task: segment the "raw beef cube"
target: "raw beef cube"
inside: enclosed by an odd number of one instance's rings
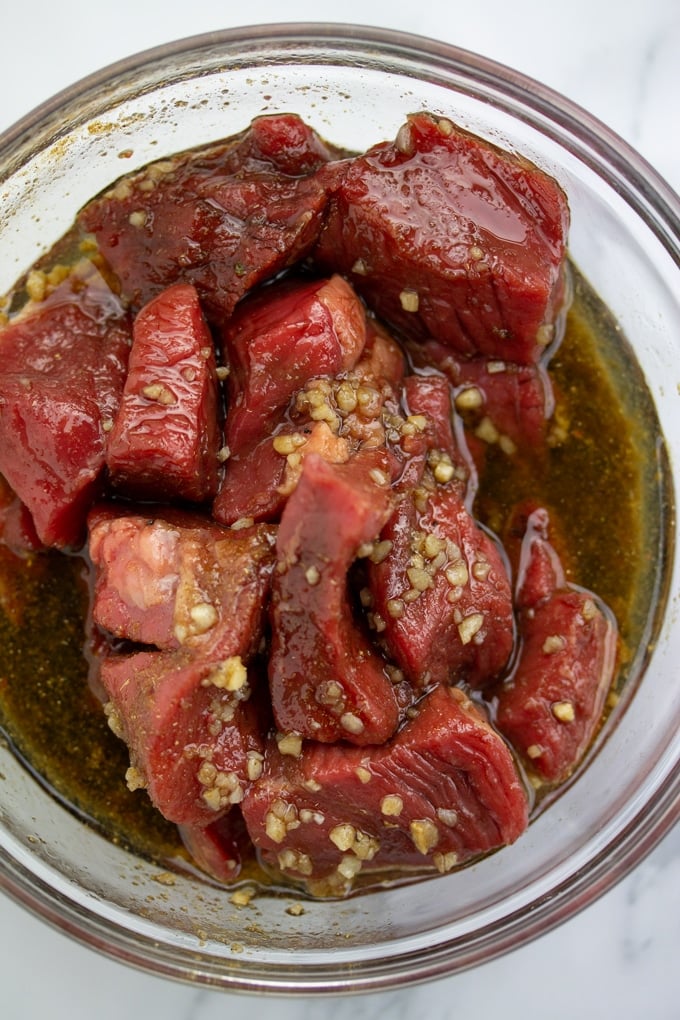
[[[239,655],[210,659],[197,656],[193,650],[183,649],[179,651],[143,651],[130,655],[111,655],[101,662],[101,681],[109,699],[106,709],[112,730],[129,745],[131,765],[126,777],[130,789],[145,788],[152,802],[168,820],[179,825],[206,826],[225,814],[233,804],[240,803],[253,775],[262,768],[264,727],[259,706],[252,694],[252,676]]]
[[[248,170],[270,170],[274,168],[280,172],[292,177],[304,176],[312,173],[329,161],[339,158],[342,154],[336,147],[329,145],[318,136],[315,131],[295,114],[276,114],[254,118],[234,154],[235,168],[244,167]]]
[[[274,555],[275,529],[264,524],[232,531],[196,515],[149,507],[147,514],[121,514],[119,507],[98,507],[89,516],[89,554],[95,568],[93,621],[117,637],[167,650],[184,647],[219,656],[241,655],[247,657],[256,650],[260,641]]]
[[[505,547],[515,563],[515,605],[518,610],[528,612],[531,616],[537,606],[550,598],[556,590],[567,587],[563,561],[558,553],[555,543],[554,527],[550,521],[548,511],[533,500],[529,499],[515,506],[509,518],[506,533]],[[521,541],[518,533],[521,528]]]
[[[224,360],[230,366],[228,410],[224,435],[229,456],[213,512],[216,519],[229,525],[240,518],[271,519],[279,515],[287,494],[295,487],[289,472],[286,480],[286,459],[291,452],[298,466],[304,454],[303,446],[335,460],[347,460],[348,450],[331,449],[331,441],[320,445],[318,429],[313,446],[308,443],[314,420],[310,418],[301,430],[289,426],[289,405],[310,378],[336,375],[353,367],[366,343],[366,323],[363,305],[342,278],[335,276],[327,281],[290,281],[267,288],[241,303],[223,333]]]
[[[384,446],[386,440],[384,414],[389,408],[394,413],[399,409],[395,389],[403,378],[405,362],[403,354],[395,342],[370,318],[366,323],[366,344],[358,360],[349,370],[341,370],[334,377],[316,375],[312,365],[310,375],[290,397],[287,406],[279,412],[279,423],[247,449],[233,451],[227,462],[224,478],[213,508],[215,518],[225,524],[232,524],[239,519],[274,520],[280,516],[287,499],[297,484],[307,455],[314,453],[330,463],[345,463],[360,447],[375,448]],[[349,365],[355,357],[355,347],[344,343],[343,365]],[[284,378],[277,387],[279,394],[287,387]],[[296,381],[300,382],[303,374],[296,371]],[[392,476],[399,466],[393,461]],[[228,414],[227,435],[230,428]]]
[[[335,435],[324,421],[313,422],[305,417],[296,427],[288,422],[279,427],[274,435],[266,435],[250,449],[230,459],[224,481],[213,507],[213,516],[227,526],[244,519],[263,521],[277,520],[281,514],[287,498],[296,486],[307,454],[314,453],[330,463],[344,463],[350,458],[351,446],[347,439]]]
[[[0,474],[0,543],[4,545],[15,554],[22,555],[42,549],[43,547],[36,533],[34,524],[29,511],[13,492]]]
[[[514,643],[514,623],[510,584],[507,571],[497,544],[474,520],[454,488],[442,486],[430,493],[422,487],[404,496],[380,536],[382,542],[390,543],[388,554],[378,563],[371,563],[369,576],[374,608],[388,653],[416,688],[427,688],[430,684],[464,681],[479,688],[499,676],[509,659]]]
[[[31,515],[39,540],[47,546],[70,547],[81,545],[84,535],[85,515],[100,489],[105,461],[106,429],[117,412],[123,388],[130,343],[130,324],[127,314],[101,278],[90,269],[78,267],[41,302],[32,302],[0,332],[0,471]]]
[[[565,780],[583,756],[599,724],[606,696],[613,678],[617,652],[617,629],[612,614],[596,595],[566,582],[558,557],[547,539],[548,513],[539,509],[530,515],[522,552],[517,595],[521,652],[513,674],[498,691],[497,726],[536,774],[546,782],[557,783]]]
[[[569,217],[567,201],[558,184],[536,166],[460,129],[448,121],[419,113],[408,118],[392,144],[382,143],[357,158],[320,170],[331,196],[329,211],[313,257],[320,266],[345,273],[375,312],[413,338],[435,338],[465,357],[480,355],[522,363],[535,362],[555,336],[555,323],[564,298],[565,248]]]
[[[287,461],[274,449],[272,436],[265,436],[251,448],[240,455],[229,457],[219,492],[213,504],[212,514],[216,520],[225,525],[231,525],[242,520],[273,521],[279,517],[286,498],[282,490]]]
[[[462,423],[453,406],[451,386],[445,376],[431,371],[427,374],[406,376],[403,384],[402,399],[405,406],[405,421],[399,425],[399,454],[407,459],[396,488],[401,492],[419,486],[428,465],[436,480],[448,482],[468,505],[472,503],[477,488],[477,476],[473,460],[469,452]]]
[[[446,872],[472,857],[516,840],[527,826],[528,800],[507,745],[459,689],[439,686],[422,699],[407,722],[390,741],[379,747],[362,748],[341,744],[306,743],[298,757],[282,754],[273,739],[267,746],[262,777],[248,788],[241,807],[251,837],[265,862],[280,868],[290,877],[307,882],[312,893],[336,894],[347,893],[359,871],[430,868]]]
[[[470,449],[479,469],[483,464],[486,446],[497,444],[507,455],[512,456],[518,451],[540,457],[546,453],[547,427],[553,413],[555,404],[551,381],[545,366],[541,363],[525,365],[487,358],[464,359],[455,357],[444,345],[432,341],[422,344],[421,357],[438,366],[449,378],[454,388],[456,406],[464,421]]]
[[[295,115],[281,115],[256,121],[237,139],[202,152],[179,155],[148,166],[135,176],[123,180],[85,207],[78,218],[83,229],[94,233],[99,249],[120,281],[124,295],[137,308],[180,279],[196,287],[210,319],[224,322],[245,292],[303,258],[316,240],[327,201],[325,190],[312,171],[333,155]]]
[[[296,486],[307,453],[317,453],[330,463],[342,463],[359,450],[385,449],[390,419],[399,410],[397,390],[404,376],[405,362],[403,353],[393,339],[372,320],[368,319],[366,345],[359,359],[351,370],[341,373],[334,378],[311,378],[298,393],[288,415],[297,428],[299,446],[288,456],[283,489],[288,494]],[[393,481],[400,466],[389,452],[390,475]]]
[[[271,435],[290,399],[311,377],[336,375],[354,366],[366,343],[366,326],[364,308],[355,293],[341,277],[336,275],[327,280],[289,281],[263,289],[241,303],[223,331],[224,360],[230,367],[228,412],[225,431],[226,442],[232,454],[239,454],[267,434]]]
[[[215,355],[212,337],[203,317],[195,288],[185,284],[177,284],[164,291],[143,308],[134,320],[133,342],[123,396],[108,442],[107,463],[113,485],[129,496],[159,501],[175,499],[201,503],[215,496],[218,483],[218,453],[222,444],[219,420]]]
[[[357,744],[380,743],[392,735],[399,721],[399,703],[383,662],[353,615],[347,575],[360,547],[377,539],[392,507],[384,454],[377,450],[355,455],[346,465],[330,465],[315,454],[306,459],[299,483],[285,506],[277,538],[277,565],[273,576],[271,622],[272,631],[269,677],[274,718],[280,732],[327,742],[343,739]]]
[[[207,825],[183,825],[178,828],[185,847],[198,867],[217,881],[224,884],[232,883],[239,877],[243,859],[250,844],[241,815],[236,806],[232,806],[227,813]],[[252,756],[250,761],[259,765],[260,759]]]

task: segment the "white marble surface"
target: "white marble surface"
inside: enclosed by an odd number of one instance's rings
[[[207,0],[168,4],[155,0],[121,0],[105,6],[72,0],[34,0],[29,4],[12,3],[2,16],[0,70],[0,130],[51,94],[106,63],[170,39],[245,23],[276,21],[331,20],[369,24],[417,32],[477,51],[538,78],[589,109],[635,146],[676,188],[680,190],[680,137],[678,115],[680,92],[680,5],[674,0],[576,0],[558,5],[530,0],[488,0],[484,3],[345,0],[340,8],[310,0],[289,0],[285,6],[264,0],[250,0],[245,6]],[[578,1018],[669,1020],[680,1017],[680,826],[631,874],[587,910],[537,941],[471,972],[400,992],[322,1000],[253,999],[191,988],[146,976],[91,952],[52,930],[4,898],[0,898],[0,1018],[7,1020],[143,1017],[161,1017],[165,1020],[239,1020],[256,1010],[262,1020],[324,1016],[331,1020],[370,1017],[487,1018],[564,1020]]]

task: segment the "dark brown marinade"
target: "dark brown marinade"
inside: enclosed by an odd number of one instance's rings
[[[511,508],[529,497],[548,508],[562,544],[558,547],[570,581],[596,592],[610,607],[617,618],[621,639],[621,682],[627,674],[651,624],[659,580],[659,555],[664,546],[668,512],[664,481],[664,456],[653,406],[634,356],[612,317],[577,270],[572,268],[574,299],[568,315],[564,340],[548,366],[557,399],[551,432],[555,438],[547,458],[511,458],[490,446],[474,510],[480,520],[502,536]]]
[[[558,396],[555,420],[562,434],[545,460],[509,456],[491,447],[474,512],[485,523],[501,534],[514,504],[530,496],[549,507],[563,534],[570,579],[597,592],[616,612],[623,641],[620,685],[640,662],[652,634],[656,608],[658,556],[663,547],[666,512],[662,451],[651,401],[627,345],[585,281],[575,272],[574,299],[562,345],[549,366]],[[102,709],[88,686],[88,664],[83,652],[84,619],[88,605],[84,560],[56,554],[17,558],[0,546],[0,727],[31,770],[60,800],[110,838],[144,855],[163,862],[183,854],[176,830],[154,810],[143,791],[129,792],[123,779],[129,763],[126,748],[109,730]],[[257,877],[249,862],[243,877]]]
[[[179,845],[176,829],[155,810],[145,795],[131,794],[124,780],[129,761],[127,748],[110,730],[100,704],[88,685],[88,663],[83,653],[83,631],[88,598],[82,558],[51,553],[19,558],[0,545],[0,649],[0,728],[39,780],[72,809],[113,840],[150,856],[165,858],[175,854]]]

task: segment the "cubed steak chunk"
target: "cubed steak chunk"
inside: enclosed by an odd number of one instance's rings
[[[27,508],[13,492],[4,478],[0,474],[0,543],[17,555],[25,555],[43,548],[42,544],[37,536],[32,518]]]
[[[353,367],[364,348],[366,340],[366,324],[364,308],[357,295],[341,276],[334,275],[329,280],[289,281],[272,285],[242,301],[223,331],[224,362],[230,366],[228,411],[225,433],[226,442],[232,454],[237,455],[267,434],[272,434],[292,396],[312,377],[334,376]]]
[[[454,489],[441,489],[427,494],[422,488],[404,496],[379,538],[390,547],[379,563],[370,563],[370,588],[373,598],[373,615],[390,656],[417,689],[424,689],[433,683],[466,682],[478,689],[497,678],[506,665],[514,646],[514,623],[510,583],[503,559],[495,540],[477,524]]]
[[[600,722],[606,696],[613,678],[617,655],[617,629],[612,613],[596,595],[566,582],[557,554],[548,541],[548,514],[538,508],[529,516],[522,551],[518,583],[517,600],[521,653],[512,675],[498,690],[496,724],[534,773],[549,784],[565,781],[582,758]]]
[[[195,287],[177,283],[150,301],[134,319],[133,342],[121,405],[112,427],[107,448],[107,463],[112,484],[128,497],[152,499],[159,502],[172,499],[199,503],[214,498],[218,485],[218,453],[222,444],[219,416],[215,353],[211,334],[205,322]]]
[[[83,209],[78,220],[84,229],[94,234],[100,250],[120,281],[124,295],[137,309],[179,279],[195,286],[211,320],[225,321],[240,298],[258,283],[270,278],[302,258],[316,241],[326,203],[326,191],[313,172],[333,154],[297,116],[284,114],[257,119],[238,137],[199,153],[193,152],[162,160],[123,180]]]
[[[101,682],[110,699],[105,706],[112,730],[128,744],[131,765],[126,777],[130,789],[145,788],[152,802],[169,821],[186,826],[205,826],[215,821],[241,800],[252,776],[260,770],[263,757],[263,733],[268,723],[260,717],[261,708],[253,693],[252,675],[238,654],[219,659],[197,656],[191,649],[175,651],[142,651],[128,655],[112,655],[103,659],[101,666]]]
[[[256,117],[242,135],[232,159],[232,164],[235,172],[241,169],[266,172],[275,169],[279,172],[292,177],[301,177],[313,173],[326,163],[344,154],[339,149],[323,140],[317,133],[296,114],[284,113]]]
[[[182,840],[194,863],[204,872],[220,883],[229,884],[237,880],[240,874],[243,861],[251,845],[240,812],[236,806],[232,806],[227,813],[207,825],[180,825],[179,832]],[[260,757],[251,755],[249,763],[256,763],[260,768]]]
[[[314,453],[330,463],[345,463],[357,449],[385,446],[385,414],[399,409],[395,388],[404,376],[405,358],[397,343],[373,320],[365,318],[362,306],[349,287],[337,277],[323,284],[269,287],[254,299],[246,299],[235,314],[239,343],[226,342],[224,356],[234,361],[234,381],[230,386],[230,408],[227,414],[226,437],[230,454],[212,514],[225,525],[250,516],[257,520],[277,520],[299,479],[306,456]],[[278,313],[285,312],[278,325],[267,324],[264,303],[270,290]],[[262,303],[264,324],[262,340],[248,318],[248,309]],[[301,303],[289,299],[299,293]],[[254,384],[248,392],[251,372]]]
[[[404,375],[405,361],[403,353],[392,338],[368,319],[366,344],[355,366],[332,377],[311,377],[297,393],[288,414],[304,441],[291,456],[287,456],[286,489],[291,491],[307,452],[316,452],[331,462],[342,462],[359,450],[385,448],[388,418],[398,410],[397,387]],[[341,456],[343,443],[346,453]],[[327,441],[323,443],[324,431]]]
[[[336,441],[328,426],[303,411],[303,421],[291,423],[296,396],[310,379],[333,377],[354,367],[366,344],[366,320],[363,305],[348,284],[338,275],[329,280],[311,281],[296,280],[275,284],[243,300],[222,333],[224,362],[230,367],[225,439],[229,455],[213,512],[217,520],[230,525],[243,516],[269,520],[279,515],[288,492],[294,487],[286,473],[288,455],[293,453],[298,464],[309,449],[333,460],[346,460],[349,454],[345,441]]]
[[[369,585],[372,598],[372,620],[389,655],[418,690],[433,684],[465,681],[478,688],[496,678],[509,659],[515,639],[510,583],[503,556],[495,540],[475,522],[468,509],[476,490],[476,473],[470,457],[460,421],[453,408],[451,387],[446,377],[432,371],[428,374],[407,376],[404,381],[403,400],[413,432],[401,437],[401,451],[408,459],[396,487],[400,498],[379,539],[385,554],[369,560]]]
[[[495,445],[508,456],[521,455],[539,459],[547,453],[548,426],[555,409],[555,401],[550,377],[544,364],[519,365],[508,361],[488,358],[465,359],[454,356],[451,350],[433,340],[421,345],[419,355],[427,363],[436,365],[449,379],[454,389],[456,407],[464,422],[469,447],[478,469],[482,470],[487,449]]]
[[[263,860],[295,879],[306,882],[314,893],[339,895],[348,891],[359,872],[425,868],[446,872],[470,858],[516,840],[527,826],[528,801],[508,747],[459,688],[437,687],[424,697],[398,733],[385,745],[367,748],[306,743],[298,757],[282,754],[272,739],[267,746],[263,774],[246,792],[241,808],[250,835]]]
[[[405,376],[401,393],[405,419],[396,423],[399,445],[393,448],[399,459],[405,461],[403,470],[395,486],[397,491],[404,492],[418,487],[426,474],[430,484],[439,482],[453,488],[468,506],[474,499],[478,481],[475,466],[467,445],[463,424],[453,405],[453,392],[447,377],[430,369],[426,374]]]
[[[217,521],[228,526],[244,521],[273,521],[279,517],[286,498],[282,491],[286,465],[285,459],[273,447],[273,437],[265,436],[241,456],[229,457],[216,499],[213,504],[212,514]]]
[[[377,314],[415,338],[433,337],[463,356],[483,355],[521,363],[535,362],[554,336],[555,321],[564,299],[565,250],[569,216],[566,198],[556,181],[527,160],[506,152],[444,120],[421,113],[409,117],[392,144],[381,143],[360,157],[320,170],[331,195],[328,214],[314,254],[318,264],[345,273]]]
[[[357,744],[380,743],[392,735],[399,721],[399,705],[383,659],[371,646],[370,640],[353,614],[347,574],[362,545],[376,540],[392,508],[384,452],[357,453],[346,465],[330,465],[315,454],[306,459],[300,480],[284,509],[277,538],[277,563],[272,582],[270,689],[275,720],[280,732],[326,742],[343,739]]]
[[[199,516],[149,505],[145,513],[122,513],[119,506],[97,506],[89,516],[89,554],[95,569],[93,616],[95,623],[118,638],[167,650],[183,647],[223,656],[238,654],[247,657],[257,649],[261,637],[274,557],[275,528],[264,524],[233,531]]]
[[[59,548],[79,546],[83,542],[87,510],[100,490],[105,462],[106,428],[118,410],[126,372],[131,333],[128,315],[99,275],[88,266],[75,268],[43,301],[31,301],[22,312],[0,331],[0,471],[30,514],[41,543]]]

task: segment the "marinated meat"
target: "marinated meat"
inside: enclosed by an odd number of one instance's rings
[[[393,339],[372,320],[366,321],[362,307],[343,281],[335,277],[326,284],[293,283],[282,288],[268,287],[252,304],[264,313],[252,325],[246,315],[250,302],[244,302],[236,316],[235,342],[226,336],[225,355],[234,365],[234,382],[230,384],[231,399],[226,421],[226,438],[230,454],[220,491],[213,505],[214,517],[226,525],[242,519],[274,520],[279,517],[290,493],[294,490],[308,454],[317,454],[330,463],[343,463],[362,446],[373,448],[386,444],[384,414],[399,410],[394,386],[404,377],[404,355]],[[264,312],[264,301],[271,292],[274,306],[268,314]],[[317,330],[323,328],[323,343]],[[261,332],[255,327],[264,320]],[[245,316],[239,327],[241,310]]]
[[[407,376],[403,381],[402,398],[406,411],[406,418],[400,429],[400,453],[406,460],[405,468],[395,486],[398,492],[419,487],[426,473],[430,483],[448,484],[468,506],[473,502],[477,486],[477,476],[474,463],[468,449],[461,419],[455,411],[452,400],[452,391],[446,377],[430,369],[427,374]]]
[[[556,335],[555,324],[565,295],[564,266],[569,215],[566,199],[557,182],[528,161],[503,151],[447,121],[421,113],[409,117],[392,144],[382,143],[344,164],[332,164],[319,172],[331,195],[328,215],[313,255],[318,265],[345,273],[373,310],[409,336],[424,339],[433,337],[464,357],[485,356],[525,364],[536,361]]]
[[[361,872],[397,875],[425,869],[443,873],[518,838],[527,825],[532,785],[565,781],[593,739],[616,665],[617,625],[598,596],[565,581],[577,561],[563,514],[549,530],[546,510],[527,500],[508,521],[508,507],[539,485],[550,502],[552,392],[548,369],[569,295],[564,253],[569,214],[562,190],[537,167],[429,114],[415,114],[394,140],[352,158],[328,146],[293,114],[260,118],[238,137],[148,166],[89,203],[57,253],[88,252],[91,262],[31,271],[0,334],[0,551],[9,581],[14,551],[30,558],[34,584],[49,573],[43,546],[75,547],[90,530],[84,562],[93,579],[85,642],[92,692],[104,702],[111,727],[129,746],[128,787],[142,789],[179,832],[197,867],[218,882],[235,882],[248,855],[318,895],[345,895]],[[28,604],[20,584],[2,581],[0,600],[15,624]],[[502,541],[477,522],[475,513],[498,524]]]
[[[243,859],[247,854],[250,843],[245,827],[237,807],[232,806],[227,813],[207,825],[181,825],[179,829],[182,840],[194,863],[204,872],[220,883],[230,884],[240,876]],[[260,760],[251,756],[250,763]]]
[[[90,517],[90,554],[96,570],[93,616],[96,623],[118,637],[161,649],[104,655],[99,679],[110,701],[109,718],[130,749],[133,785],[145,786],[153,802],[168,819],[182,825],[205,825],[238,801],[258,759],[268,722],[251,700],[251,661],[260,644],[273,560],[273,530],[265,525],[233,531],[172,509],[155,518],[121,514],[116,506],[95,511]]]
[[[442,487],[430,492],[422,487],[404,496],[380,537],[390,547],[382,562],[370,564],[370,588],[373,599],[373,617],[390,656],[417,689],[424,689],[435,683],[466,682],[475,688],[487,685],[501,674],[514,648],[514,623],[510,581],[497,543],[473,519],[455,489]]]
[[[528,803],[511,755],[504,742],[459,689],[440,686],[424,697],[409,720],[390,741],[378,747],[353,747],[346,744],[305,743],[298,755],[282,754],[274,739],[267,746],[262,777],[248,788],[241,806],[250,836],[266,862],[293,878],[307,882],[313,892],[341,894],[347,891],[360,871],[429,868],[445,873],[474,856],[517,839],[527,825]]]
[[[179,281],[195,285],[209,319],[222,322],[230,315],[239,299],[254,287],[304,257],[316,241],[326,204],[326,191],[313,172],[334,153],[294,114],[259,118],[241,136],[200,154],[191,153],[158,162],[123,180],[84,208],[78,220],[83,228],[94,234],[99,249],[120,281],[124,296],[138,309],[164,289]]]
[[[215,354],[212,337],[203,317],[197,293],[193,286],[179,283],[169,288],[148,303],[134,319],[133,342],[121,405],[113,424],[107,447],[107,463],[113,485],[130,496],[158,501],[175,500],[199,503],[214,498],[218,485],[218,453],[222,444],[219,418]]]
[[[289,402],[310,378],[337,375],[353,368],[366,343],[366,325],[364,309],[356,294],[342,278],[336,275],[330,279],[310,282],[288,281],[265,289],[240,304],[223,332],[224,361],[229,367],[229,406],[225,438],[232,455],[240,455],[266,434],[272,434]]]
[[[544,364],[520,365],[506,361],[488,358],[465,359],[455,357],[444,345],[428,340],[414,354],[417,361],[436,366],[447,375],[454,389],[456,407],[465,424],[468,445],[479,471],[483,467],[485,451],[488,446],[497,445],[509,456],[519,453],[536,457],[545,455],[549,421],[554,411],[555,403],[549,375]]]
[[[476,492],[477,477],[467,447],[460,420],[453,410],[450,386],[445,377],[431,370],[428,374],[405,377],[402,397],[409,413],[405,420],[414,430],[401,438],[400,452],[408,459],[394,490],[401,496],[380,537],[386,555],[369,563],[369,584],[372,600],[371,620],[390,656],[417,690],[432,684],[465,681],[478,688],[499,675],[511,653],[514,641],[512,601],[507,570],[495,541],[474,520],[468,510]]]
[[[77,267],[42,300],[29,303],[23,312],[0,330],[0,472],[28,510],[41,543],[61,548],[80,546],[84,538],[86,514],[102,488],[107,429],[118,410],[124,382],[130,343],[130,318],[101,278],[88,268]]]
[[[613,678],[617,648],[617,628],[612,614],[595,594],[567,583],[557,554],[548,541],[548,514],[539,508],[529,516],[521,561],[516,598],[521,642],[520,656],[512,675],[498,690],[496,725],[535,773],[548,783],[562,782],[571,774],[592,739],[601,718],[605,699]]]
[[[399,721],[399,704],[384,663],[354,615],[347,573],[362,545],[374,543],[391,511],[390,479],[383,454],[373,451],[358,454],[345,465],[330,465],[315,454],[306,459],[299,483],[284,508],[277,539],[277,565],[273,575],[269,671],[270,691],[275,720],[280,732],[325,742],[343,739],[358,744],[381,743],[393,734]]]
[[[319,137],[317,133],[297,115],[288,113],[256,117],[245,132],[234,140],[237,144],[227,164],[233,173],[260,171],[264,173],[275,171],[291,177],[303,177],[316,171],[328,161],[338,159],[343,152]]]
[[[147,507],[145,513],[123,513],[114,505],[96,508],[89,516],[89,553],[95,569],[93,616],[95,623],[116,637],[166,650],[188,648],[219,656],[243,655],[245,659],[257,650],[261,637],[274,557],[275,528],[263,524],[232,531],[199,516],[157,507]]]
[[[241,800],[253,776],[261,766],[267,721],[261,718],[257,700],[252,697],[252,675],[238,653],[219,658],[197,655],[191,648],[177,651],[141,651],[128,655],[110,655],[101,662],[101,682],[109,697],[106,708],[111,728],[128,743],[131,764],[126,777],[130,789],[144,788],[155,805],[167,819],[181,826],[208,826]]]
[[[249,449],[246,457],[229,457],[229,462],[212,509],[212,514],[216,520],[225,525],[231,525],[244,521],[272,521],[277,520],[285,503],[285,495],[282,490],[286,467],[285,458],[274,448],[272,436],[266,435]]]
[[[240,305],[222,335],[224,361],[229,367],[229,395],[225,434],[226,448],[229,452],[222,484],[212,510],[217,520],[229,525],[244,517],[265,520],[277,517],[294,485],[289,467],[300,463],[307,452],[317,452],[331,460],[345,461],[349,454],[346,443],[335,441],[331,432],[311,406],[295,414],[296,399],[310,379],[334,377],[353,368],[366,343],[366,323],[364,309],[356,295],[341,277],[335,276],[326,281],[291,281],[268,287]]]

